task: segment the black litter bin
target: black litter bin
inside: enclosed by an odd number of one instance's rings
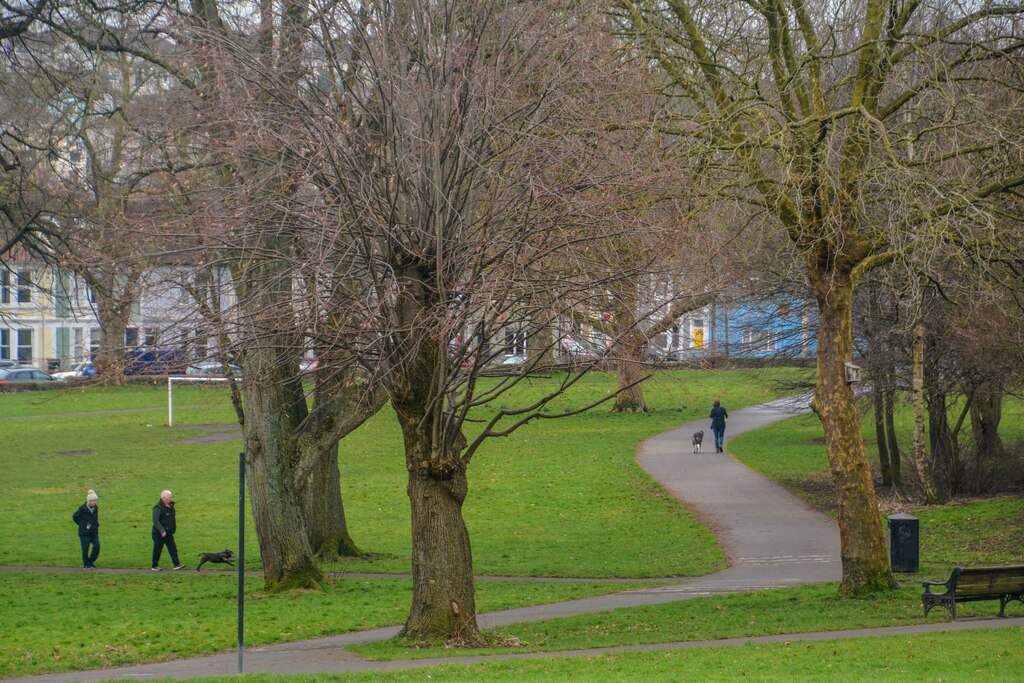
[[[913,573],[919,571],[919,519],[913,516],[903,513],[888,516],[890,566],[893,572],[900,572]]]

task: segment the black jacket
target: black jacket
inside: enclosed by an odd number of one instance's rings
[[[168,534],[174,534],[176,530],[175,510],[173,501],[169,506],[164,504],[162,499],[154,506],[152,515],[153,521],[153,532],[157,534],[164,532]]]
[[[90,508],[87,503],[83,503],[72,515],[72,519],[78,526],[79,535],[84,536],[97,535],[99,526],[98,515],[98,506]]]
[[[709,417],[713,420],[711,425],[712,429],[720,429],[724,430],[726,426],[726,420],[728,414],[725,408],[720,406],[712,407]]]

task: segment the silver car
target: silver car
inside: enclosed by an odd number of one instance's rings
[[[47,373],[33,368],[17,368],[0,370],[0,383],[43,382],[49,382],[56,381],[54,377]]]

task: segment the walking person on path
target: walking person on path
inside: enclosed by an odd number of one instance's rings
[[[159,563],[163,547],[167,547],[175,571],[184,569],[185,565],[180,562],[174,537],[176,530],[176,515],[171,490],[163,490],[160,499],[153,509],[152,516],[153,523],[152,532],[153,545],[152,560],[152,571],[161,571]]]
[[[81,546],[83,570],[96,570],[95,563],[100,551],[100,543],[98,535],[99,522],[98,517],[98,495],[91,488],[88,492],[86,501],[73,513],[72,519],[78,526],[78,533]]]
[[[709,416],[712,420],[711,427],[714,437],[716,453],[720,453],[724,452],[724,436],[728,414],[725,408],[721,406],[720,400],[715,399]]]

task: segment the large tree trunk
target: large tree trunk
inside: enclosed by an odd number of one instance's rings
[[[395,410],[403,432],[408,474],[407,492],[411,507],[413,598],[409,616],[398,637],[419,641],[453,641],[463,644],[476,643],[479,634],[476,616],[472,555],[468,530],[463,519],[462,506],[468,492],[467,472],[457,456],[465,442],[461,438],[451,447],[433,443],[428,419],[425,427],[422,406],[396,403]]]
[[[955,445],[949,425],[945,393],[933,388],[930,390],[926,387],[926,407],[928,419],[929,455],[933,476],[940,501],[944,501],[958,492],[960,475],[956,464]]]
[[[981,458],[1001,455],[1004,451],[1004,447],[998,432],[1002,414],[1003,390],[991,383],[985,383],[975,391],[971,405],[971,422],[977,456]]]
[[[102,339],[94,361],[98,376],[110,383],[117,384],[124,384],[124,373],[127,360],[124,341],[128,323],[122,319],[114,316],[98,314]]]
[[[98,376],[108,383],[123,384],[126,359],[125,337],[132,303],[121,300],[116,293],[117,286],[113,278],[100,282],[87,275],[86,279],[96,298],[96,314],[102,337],[94,361]]]
[[[901,453],[897,437],[894,420],[895,398],[895,391],[892,386],[892,375],[890,371],[886,377],[886,388],[884,394],[884,401],[885,425],[888,444],[888,451],[891,469],[891,480],[894,485],[900,484],[902,476]]]
[[[925,401],[928,418],[929,451],[932,476],[941,500],[946,500],[962,491],[963,479],[956,435],[950,425],[949,414],[948,394],[941,368],[943,349],[939,349],[934,336],[926,335],[925,339],[924,374],[924,385]]]
[[[342,499],[338,458],[338,442],[321,449],[318,453],[305,455],[302,460],[312,462],[308,483],[303,489],[303,510],[310,547],[315,556],[322,561],[333,561],[343,557],[357,556],[361,553],[349,533]]]
[[[648,408],[645,401],[643,387],[640,381],[643,375],[642,365],[644,352],[649,338],[640,330],[641,322],[637,319],[639,304],[639,283],[630,279],[623,288],[619,299],[612,304],[614,322],[620,331],[615,342],[617,392],[612,412],[647,412]]]
[[[472,556],[468,530],[462,515],[462,506],[468,492],[466,464],[460,457],[467,444],[459,424],[448,410],[445,395],[449,367],[446,340],[440,339],[423,325],[422,317],[437,305],[438,295],[431,279],[417,265],[407,265],[402,270],[401,289],[396,308],[398,348],[391,353],[400,360],[388,381],[389,394],[403,435],[408,477],[407,490],[411,512],[413,594],[409,616],[398,637],[417,641],[448,642],[469,645],[478,642],[479,630],[476,619]]]
[[[245,415],[246,473],[254,520],[263,563],[265,584],[268,589],[303,588],[319,587],[323,577],[314,562],[304,518],[302,493],[296,480],[301,461],[301,453],[296,442],[294,428],[303,419],[306,408],[300,380],[294,378],[251,382],[246,387],[244,406]]]
[[[646,342],[638,332],[632,331],[624,336],[616,346],[617,361],[616,366],[617,392],[612,412],[645,412],[649,410],[645,402],[643,386],[641,381],[644,371],[642,364],[643,360],[643,353]]]
[[[894,588],[896,584],[889,567],[873,482],[860,428],[860,421],[852,387],[846,383],[844,363],[852,358],[852,318],[853,284],[848,274],[812,271],[811,277],[820,314],[817,362],[817,381],[814,409],[823,423],[826,445],[838,498],[843,576],[840,591],[849,595]]]

